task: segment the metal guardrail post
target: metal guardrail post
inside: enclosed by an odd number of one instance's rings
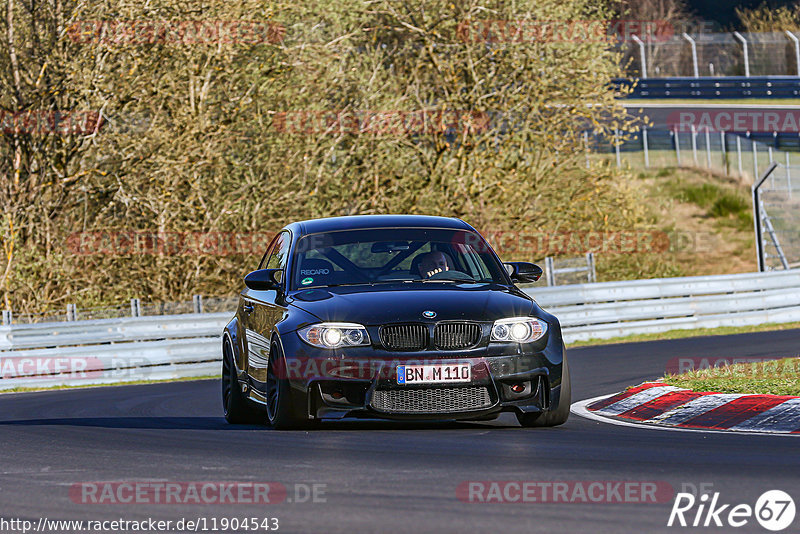
[[[549,286],[555,286],[555,280],[554,263],[553,258],[549,256],[545,258],[545,269],[547,284]]]
[[[131,316],[134,317],[139,317],[141,316],[141,312],[140,299],[136,298],[132,298],[130,302],[131,312]]]
[[[648,143],[648,131],[646,127],[642,127],[642,132],[643,146],[644,152],[645,168],[650,168],[649,150]]]
[[[66,321],[72,322],[73,321],[77,321],[77,309],[75,304],[67,304],[66,313]]]
[[[711,155],[710,138],[710,134],[709,129],[710,128],[706,127],[705,135],[705,139],[707,156],[707,166],[710,170],[712,165],[711,162]]]
[[[696,43],[694,39],[686,33],[684,31],[683,36],[690,43],[692,52],[693,68],[694,77],[699,79],[699,70]]]
[[[695,167],[699,166],[698,162],[697,149],[697,138],[696,140],[697,133],[694,123],[691,126],[691,135],[692,147],[693,159]]]
[[[592,283],[596,282],[596,275],[594,254],[591,252],[587,252],[586,256],[588,271],[588,282]]]
[[[615,147],[616,161],[617,168],[621,168],[621,163],[620,144],[619,129],[615,128],[614,139],[615,143]]]
[[[788,37],[792,40],[794,44],[796,65],[797,69],[797,75],[800,76],[800,40],[798,37],[788,30],[784,31]]]
[[[750,77],[749,57],[748,44],[747,40],[737,31],[732,34],[743,44],[743,52],[745,71],[745,76]]]
[[[12,311],[10,310],[3,310],[2,313],[2,325],[6,326],[10,326],[12,324],[13,318]]]
[[[681,167],[682,164],[681,159],[680,144],[679,135],[679,131],[677,127],[675,127],[674,130],[674,136],[676,153],[677,163],[678,167]]]
[[[759,192],[759,188],[763,183],[771,174],[778,165],[773,162],[769,167],[762,177],[755,182],[752,187],[753,214],[754,218],[756,248],[759,271],[763,273],[766,269],[764,255],[761,226],[761,210]]]
[[[753,163],[754,177],[754,181],[758,179],[759,175],[758,170],[758,164],[757,157],[758,159],[757,148],[757,144],[754,138],[751,138],[752,146]]]
[[[198,314],[203,313],[203,307],[202,296],[200,295],[194,295],[193,298],[193,305],[194,313]]]

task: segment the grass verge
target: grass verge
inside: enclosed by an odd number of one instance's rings
[[[211,379],[219,379],[220,375],[205,375],[196,377],[172,378],[157,380],[142,380],[108,383],[73,385],[58,385],[48,386],[26,387],[20,387],[4,390],[0,390],[0,395],[10,393],[56,390],[93,388],[98,387],[115,386],[134,385],[151,384],[165,382],[176,382],[200,380]]]
[[[726,393],[787,395],[800,396],[800,357],[794,357],[768,361],[751,363],[738,363],[733,365],[694,370],[680,375],[665,375],[663,381],[670,385],[700,392],[715,392]]]

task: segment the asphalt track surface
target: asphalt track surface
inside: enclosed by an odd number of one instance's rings
[[[678,492],[683,485],[711,484],[723,503],[754,503],[763,491],[782,488],[800,504],[800,440],[791,437],[675,432],[617,426],[572,416],[565,426],[549,429],[522,429],[510,414],[486,423],[418,424],[364,421],[332,423],[312,432],[278,432],[265,427],[227,425],[222,418],[218,381],[200,381],[0,395],[0,516],[5,518],[100,519],[278,517],[281,532],[527,532],[602,533],[694,531],[699,529],[666,527],[673,500],[659,504],[513,503],[467,503],[456,498],[456,489],[463,481],[666,481]],[[661,375],[669,359],[679,356],[794,356],[800,349],[800,330],[580,348],[569,351],[574,401],[599,396]],[[295,483],[325,484],[324,502],[250,505],[81,504],[70,499],[69,488],[84,481],[129,481],[133,480],[192,481],[277,481],[289,488],[291,498]],[[736,532],[767,532],[754,519]],[[797,532],[799,517],[786,532]],[[729,532],[732,528],[710,528],[716,532]]]

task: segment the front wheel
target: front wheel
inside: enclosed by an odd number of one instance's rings
[[[231,424],[247,424],[260,422],[258,410],[251,406],[242,391],[237,376],[235,365],[233,361],[233,352],[229,342],[226,340],[223,345],[222,381],[221,379],[222,393],[222,400],[224,412],[224,416],[227,422]]]
[[[571,389],[570,376],[566,357],[566,353],[563,360],[562,375],[562,380],[558,408],[553,411],[548,411],[542,414],[538,413],[526,414],[517,413],[517,418],[521,426],[526,427],[551,427],[560,425],[566,422],[570,414],[571,398]]]
[[[303,428],[309,426],[309,421],[296,415],[291,402],[290,385],[282,370],[286,369],[282,352],[279,343],[273,341],[271,345],[267,375],[266,393],[267,401],[267,414],[270,425],[277,430],[286,430]]]

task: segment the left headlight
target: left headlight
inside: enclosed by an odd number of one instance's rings
[[[547,331],[548,326],[546,322],[534,317],[516,317],[514,318],[502,319],[495,322],[492,328],[491,337],[491,342],[503,342],[526,343],[535,341],[543,337]]]
[[[320,348],[331,349],[344,347],[370,345],[370,341],[368,333],[365,327],[361,325],[352,323],[320,323],[297,330],[299,335],[306,343]]]

